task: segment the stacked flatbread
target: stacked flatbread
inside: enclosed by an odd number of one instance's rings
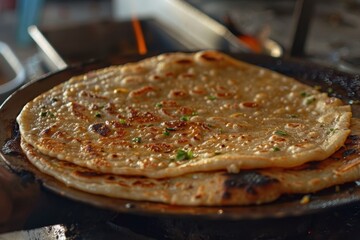
[[[139,62],[110,67],[74,77],[44,93],[25,105],[17,119],[20,127],[21,145],[27,157],[37,168],[70,186],[87,192],[120,198],[161,202],[180,205],[238,205],[257,204],[272,201],[286,193],[309,193],[334,185],[360,179],[359,163],[359,123],[354,119],[351,127],[351,109],[339,100],[286,76],[236,60],[222,53],[214,51],[203,51],[196,53],[168,53],[146,59]]]

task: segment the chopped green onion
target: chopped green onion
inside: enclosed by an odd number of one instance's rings
[[[170,132],[166,130],[163,132],[163,135],[168,136],[170,135]]]
[[[306,92],[301,92],[301,94],[299,94],[303,97],[307,97],[311,95],[310,94]]]
[[[272,150],[274,152],[280,151],[280,148],[278,147],[273,147]]]
[[[119,123],[124,124],[126,124],[127,123],[125,119],[119,119]]]
[[[163,104],[161,103],[156,103],[155,107],[160,108],[164,107],[163,106]]]
[[[309,105],[315,102],[316,100],[316,98],[312,97],[313,98],[308,98],[306,101],[306,105]]]
[[[288,133],[284,131],[280,130],[276,130],[274,133],[277,135],[282,136],[288,136]]]
[[[136,137],[131,140],[136,143],[141,143],[141,137]]]
[[[48,116],[52,118],[56,117],[55,116],[54,114],[48,111],[44,111],[46,112],[41,112],[40,115],[41,117],[45,117]]]
[[[335,128],[330,128],[326,133],[326,135],[332,134],[336,132],[338,129],[338,128],[333,129]]]
[[[207,96],[207,99],[212,101],[217,99],[217,97],[212,95],[208,95],[210,96]]]
[[[185,160],[189,160],[189,159],[193,158],[193,154],[190,150],[188,151],[184,151],[186,150],[179,149],[177,152],[176,156],[176,160],[181,161]]]
[[[103,116],[98,112],[95,114],[95,117],[100,118]]]
[[[166,130],[169,131],[176,131],[176,129],[174,128],[168,128],[167,126]]]
[[[289,117],[292,118],[298,118],[300,116],[295,114],[290,114]]]
[[[189,121],[190,119],[190,117],[188,116],[181,116],[180,120],[183,121]]]

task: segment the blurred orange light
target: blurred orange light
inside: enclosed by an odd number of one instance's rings
[[[138,49],[139,54],[143,55],[147,53],[147,48],[146,43],[143,32],[140,22],[136,17],[132,17],[132,25],[134,30],[137,43]]]

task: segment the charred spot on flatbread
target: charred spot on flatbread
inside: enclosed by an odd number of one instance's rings
[[[342,157],[345,158],[349,157],[351,155],[358,153],[358,150],[357,149],[349,148],[351,149],[347,149],[342,152]]]
[[[277,184],[280,182],[275,178],[274,178],[267,176],[255,171],[245,171],[247,172],[233,173],[226,173],[225,175],[227,178],[225,182],[224,183],[225,191],[223,194],[223,198],[227,199],[231,197],[231,191],[234,189],[242,189],[248,194],[255,195],[259,192],[258,191],[257,189],[264,188],[271,185]]]
[[[92,131],[104,137],[108,136],[109,135],[111,131],[109,127],[104,123],[96,123],[91,125],[90,124],[89,129]]]

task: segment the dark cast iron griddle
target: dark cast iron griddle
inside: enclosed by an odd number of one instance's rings
[[[231,220],[253,220],[274,218],[279,219],[285,217],[302,216],[354,203],[360,203],[360,187],[355,182],[342,186],[340,191],[335,191],[335,188],[328,189],[312,195],[309,204],[300,204],[301,195],[283,197],[277,201],[259,206],[235,207],[189,207],[173,206],[157,203],[133,201],[111,198],[87,193],[68,187],[51,177],[40,172],[22,157],[0,153],[1,159],[12,169],[16,172],[30,171],[44,186],[61,196],[98,207],[121,213],[127,213],[145,216],[169,217],[184,218],[189,217],[197,219],[233,221]],[[360,76],[340,72],[324,67],[293,59],[279,59],[261,55],[247,54],[235,54],[234,57],[261,66],[271,69],[296,78],[301,81],[310,85],[317,86],[333,95],[341,98],[346,102],[353,103],[353,111],[355,116],[360,117],[359,105],[360,95]],[[0,111],[0,144],[2,147],[11,136],[14,123],[16,117],[26,103],[38,95],[58,84],[67,80],[73,76],[113,64],[120,64],[140,60],[145,56],[132,56],[112,57],[99,61],[94,61],[70,67],[43,77],[24,86],[9,97],[2,105]]]

